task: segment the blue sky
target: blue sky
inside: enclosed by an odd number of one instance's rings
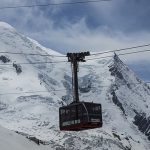
[[[65,53],[69,51],[80,51],[87,50],[96,52],[100,51],[116,49],[138,45],[150,43],[150,0],[110,0],[112,1],[104,2],[83,4],[42,7],[13,9],[4,9],[0,10],[0,20],[8,23],[15,27],[18,31],[38,41],[43,45],[50,48],[60,52]],[[121,59],[131,66],[144,80],[150,80],[150,74],[148,70],[148,67],[150,63],[150,53],[146,53],[133,55],[131,56],[122,56]],[[0,0],[0,7],[7,6],[35,4],[57,3],[66,2],[85,1],[87,0]],[[139,65],[145,65],[142,70],[143,74],[141,72]],[[146,49],[150,49],[148,46]]]

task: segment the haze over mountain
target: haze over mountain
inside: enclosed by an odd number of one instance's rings
[[[149,86],[138,78],[135,73],[124,64],[117,55],[112,55],[112,57],[95,60],[89,60],[85,63],[81,63],[79,69],[79,85],[80,101],[91,101],[103,104],[102,105],[103,111],[103,128],[77,132],[63,132],[59,130],[58,109],[63,104],[69,104],[72,100],[72,85],[70,63],[64,62],[62,61],[67,61],[67,58],[50,56],[51,55],[64,56],[54,51],[46,48],[42,46],[37,42],[19,33],[11,26],[1,21],[0,26],[0,78],[1,82],[0,93],[0,125],[28,137],[35,137],[35,139],[39,139],[42,144],[46,144],[50,148],[60,150],[64,149],[71,150],[150,150],[150,145],[148,139],[150,139],[150,90]],[[37,54],[39,55],[25,55],[20,53]],[[19,53],[21,54],[10,54],[12,53]]]

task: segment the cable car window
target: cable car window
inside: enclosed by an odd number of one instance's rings
[[[71,108],[71,118],[73,118],[77,115],[76,114],[75,106]]]
[[[96,106],[94,107],[93,108],[93,112],[95,113],[99,113],[100,111],[100,106]]]
[[[66,109],[66,111],[65,109],[66,115],[70,114],[70,109]]]
[[[82,106],[80,105],[78,105],[77,108],[78,113],[78,117],[81,117],[82,115]]]
[[[65,109],[61,109],[61,115],[65,115]]]

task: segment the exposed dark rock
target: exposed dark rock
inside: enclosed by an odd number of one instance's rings
[[[129,141],[129,138],[127,137],[124,138]]]
[[[87,87],[79,87],[80,92],[83,93],[87,93],[91,90],[91,86],[90,85]]]
[[[123,80],[124,79],[122,74],[118,69],[116,66],[110,66],[109,71],[110,71],[112,76],[117,76],[118,78]]]
[[[17,101],[20,102],[37,102],[44,103],[49,105],[53,105],[54,103],[53,99],[50,97],[45,97],[38,95],[32,95],[28,96],[21,96],[17,98]]]
[[[3,55],[1,55],[0,58],[0,60],[4,63],[10,62],[10,59],[7,57]]]
[[[13,66],[16,70],[16,73],[19,74],[22,72],[22,69],[21,65],[14,63],[13,62]]]
[[[131,148],[126,146],[126,150],[131,150]]]
[[[55,79],[50,77],[46,74],[42,73],[40,73],[38,74],[38,78],[39,78],[41,83],[43,83],[48,86],[48,85],[52,85],[50,84],[54,85],[58,85],[58,83]],[[48,88],[47,87],[47,89],[48,89]]]
[[[111,93],[113,97],[112,98],[112,99],[115,105],[116,104],[122,111],[124,115],[125,113],[125,111],[122,105],[122,104],[117,97],[115,91],[112,91]]]
[[[127,84],[127,83],[123,75],[120,67],[124,64],[123,63],[115,53],[114,58],[114,60],[113,65],[112,63],[109,67],[109,71],[111,72],[111,75],[116,77],[116,80],[117,78],[121,80],[126,84]],[[129,69],[127,68],[126,68],[127,70]]]
[[[65,74],[64,77],[64,78],[67,82],[72,83],[72,77],[68,76],[70,75]]]
[[[27,138],[34,142],[38,145],[42,144],[43,145],[47,145],[50,144],[46,142],[38,139],[35,137],[31,136],[27,136]]]
[[[112,133],[114,137],[118,138],[121,142],[121,139],[119,135],[115,133]]]
[[[6,109],[7,107],[8,106],[4,103],[0,101],[0,111]]]
[[[133,123],[138,126],[138,129],[147,136],[150,141],[150,117],[146,117],[146,114],[144,113],[138,114],[138,112],[134,118],[134,122]]]
[[[49,145],[49,143],[45,141],[43,141],[39,139],[36,138],[36,137],[28,135],[28,134],[22,132],[16,131],[15,130],[16,133],[21,135],[34,142],[39,145],[41,144],[45,145]]]
[[[37,144],[40,145],[40,140],[35,137],[26,137],[31,140]]]
[[[79,79],[79,89],[81,93],[86,93],[90,92],[93,80],[93,77],[89,74],[90,75],[85,75],[85,76]]]

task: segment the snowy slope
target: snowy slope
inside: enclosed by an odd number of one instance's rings
[[[79,132],[63,132],[59,131],[58,120],[58,110],[62,103],[66,104],[72,102],[71,89],[71,75],[70,64],[65,62],[59,63],[46,63],[34,64],[36,62],[46,62],[67,61],[67,59],[62,57],[56,57],[48,56],[15,54],[3,53],[0,56],[5,56],[9,61],[5,63],[3,58],[0,62],[0,80],[1,84],[0,91],[0,125],[12,130],[27,134],[29,136],[33,136],[49,144],[54,149],[81,150],[89,149],[94,150],[102,150],[106,149],[113,150],[149,150],[150,148],[149,142],[146,136],[139,130],[139,126],[137,123],[133,123],[137,117],[144,113],[146,119],[149,117],[150,97],[150,91],[149,86],[137,78],[135,74],[125,65],[121,61],[117,56],[109,58],[105,58],[98,60],[90,60],[85,63],[80,63],[79,82],[80,101],[90,101],[102,103],[103,111],[103,119],[104,123],[103,128]],[[0,52],[10,52],[27,53],[57,55],[62,56],[62,55],[50,49],[45,48],[35,41],[20,34],[16,30],[6,23],[0,23]],[[11,65],[14,63],[21,68],[21,72],[18,73],[13,65]],[[149,133],[149,123],[147,127],[141,127],[145,129],[144,132]],[[21,64],[23,63],[33,63],[33,64]]]
[[[31,141],[28,139],[22,136],[17,134],[18,133],[14,133],[14,132],[1,127],[0,128],[0,149],[3,150],[11,150],[9,149],[16,150],[48,150],[52,149],[48,146],[38,145],[32,141]]]

